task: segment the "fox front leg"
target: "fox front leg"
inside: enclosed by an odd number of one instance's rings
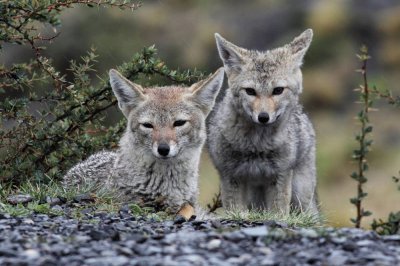
[[[221,191],[222,205],[225,210],[245,210],[247,205],[246,196],[247,184],[244,182],[239,182],[238,180],[230,179],[222,179],[221,182]]]
[[[281,213],[288,214],[290,210],[290,206],[292,190],[293,171],[292,170],[279,174],[276,179],[276,183],[268,187],[266,195],[267,209],[272,211]]]

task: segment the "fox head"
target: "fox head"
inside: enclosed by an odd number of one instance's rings
[[[179,156],[189,150],[201,148],[204,143],[206,137],[205,128],[205,120],[214,105],[215,99],[222,85],[225,71],[221,68],[211,76],[189,87],[183,87],[177,86],[144,88],[137,84],[133,83],[124,77],[117,71],[112,69],[109,73],[111,86],[117,98],[119,107],[128,121],[126,135],[130,146],[142,153],[151,153],[156,157],[162,159],[166,159]]]
[[[313,34],[312,29],[308,29],[287,45],[272,50],[268,50],[263,52],[248,50],[239,47],[229,42],[223,38],[217,33],[215,34],[218,51],[223,62],[230,89],[229,94],[231,95],[237,110],[257,124],[266,125],[272,124],[287,113],[287,110],[297,105],[299,95],[302,91],[302,74],[300,68],[302,64],[303,58],[311,42]]]

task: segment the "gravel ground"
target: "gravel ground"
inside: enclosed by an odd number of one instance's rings
[[[0,214],[0,265],[363,265],[400,265],[400,235],[382,237],[373,232],[347,228],[337,229],[329,228],[311,229],[289,228],[284,224],[272,222],[240,222],[228,220],[213,220],[178,223],[171,221],[159,222],[141,217],[134,217],[127,208],[122,208],[117,215],[103,212],[86,213],[85,218],[78,220],[62,216],[49,217],[43,214],[33,214],[27,217],[12,217],[6,214]]]

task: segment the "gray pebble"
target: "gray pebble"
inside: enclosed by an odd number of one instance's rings
[[[255,237],[266,236],[268,234],[268,230],[266,226],[257,226],[259,227],[246,228],[241,230],[245,235]]]
[[[17,195],[12,195],[7,197],[7,202],[13,205],[22,204],[24,204],[32,201],[33,199],[33,197],[31,195],[27,194],[15,194]]]

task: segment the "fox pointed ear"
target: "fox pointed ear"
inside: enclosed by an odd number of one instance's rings
[[[117,98],[119,107],[124,115],[128,117],[130,111],[142,101],[146,99],[146,96],[144,95],[143,88],[139,85],[133,83],[121,75],[117,70],[111,69],[109,72],[110,82],[112,89],[114,93]]]
[[[294,39],[288,46],[289,49],[292,54],[299,64],[299,66],[301,66],[304,56],[306,53],[311,43],[313,37],[313,33],[312,29],[308,29]]]
[[[203,111],[203,113],[207,116],[213,107],[217,96],[222,86],[224,78],[224,69],[221,67],[212,75],[208,78],[204,80],[198,82],[194,84],[190,87],[191,94],[190,99],[197,104],[199,108]]]
[[[241,67],[244,62],[244,60],[243,56],[246,51],[246,50],[235,45],[231,43],[226,40],[220,35],[217,33],[215,33],[215,37],[218,50],[220,57],[223,62],[224,65],[228,75],[230,73],[233,71],[235,72],[239,72],[241,71]]]

